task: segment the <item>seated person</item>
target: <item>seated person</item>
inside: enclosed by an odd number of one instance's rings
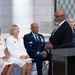
[[[16,25],[11,25],[10,30],[10,35],[12,35],[8,38],[7,39],[6,41],[8,50],[11,58],[12,58],[16,65],[18,65],[21,69],[22,75],[30,75],[32,68],[32,63],[31,59],[27,53],[23,43],[23,39],[22,38],[18,36],[19,32],[19,27]]]
[[[73,18],[69,18],[68,21],[69,24],[72,30],[73,36],[73,42],[72,47],[75,47],[75,32],[74,23],[74,19]]]
[[[1,37],[1,27],[0,29],[0,75],[11,75],[12,72],[14,67],[14,62],[9,58],[7,49],[5,43],[4,39]]]
[[[45,48],[44,50],[45,43],[44,36],[38,33],[38,30],[39,28],[37,23],[32,23],[31,26],[31,32],[28,34],[24,35],[24,45],[27,50],[28,53],[31,58],[35,59],[36,64],[37,68],[37,71],[38,75],[42,75],[42,64],[44,60],[49,60],[49,54],[47,50]]]

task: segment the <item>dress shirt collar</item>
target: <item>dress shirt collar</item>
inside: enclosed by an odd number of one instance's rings
[[[59,28],[65,21],[64,19],[63,21],[59,23]]]
[[[34,37],[35,39],[35,33],[32,32],[32,34]]]
[[[18,36],[18,39],[17,39],[13,37],[15,36],[11,35],[13,41],[19,41],[20,39]]]
[[[32,32],[33,37],[34,35],[35,41],[36,39],[36,38],[35,33]],[[37,37],[38,41],[39,40],[38,36]],[[37,36],[38,34],[36,34]]]
[[[35,38],[35,35],[32,31],[32,34]]]

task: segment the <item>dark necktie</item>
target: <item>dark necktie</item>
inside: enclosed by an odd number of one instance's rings
[[[36,41],[38,42],[39,40],[38,41],[38,36],[39,35],[35,34]]]

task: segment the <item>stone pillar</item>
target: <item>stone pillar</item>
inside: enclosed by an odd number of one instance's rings
[[[34,0],[13,0],[12,3],[12,24],[17,24],[19,26],[20,30],[20,36],[22,36],[27,33],[30,32],[30,25],[33,21],[34,23]]]

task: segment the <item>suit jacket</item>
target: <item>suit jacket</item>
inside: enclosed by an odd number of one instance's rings
[[[73,38],[75,38],[75,28],[72,29],[73,34]]]
[[[24,35],[24,45],[27,50],[27,51],[30,56],[31,57],[33,57],[36,53],[37,55],[38,50],[40,53],[42,51],[46,51],[44,48],[45,45],[44,36],[40,34],[38,34],[39,41],[37,42],[34,37],[32,33],[31,31],[31,33]]]
[[[72,43],[72,31],[70,25],[65,21],[56,31],[53,36],[51,35],[50,39],[49,39],[52,44],[53,44],[53,48],[56,49],[61,47],[65,48],[69,48],[70,46],[71,41]]]
[[[74,47],[75,49],[75,28],[73,28],[72,31],[73,37],[72,41],[73,41],[72,47]]]

